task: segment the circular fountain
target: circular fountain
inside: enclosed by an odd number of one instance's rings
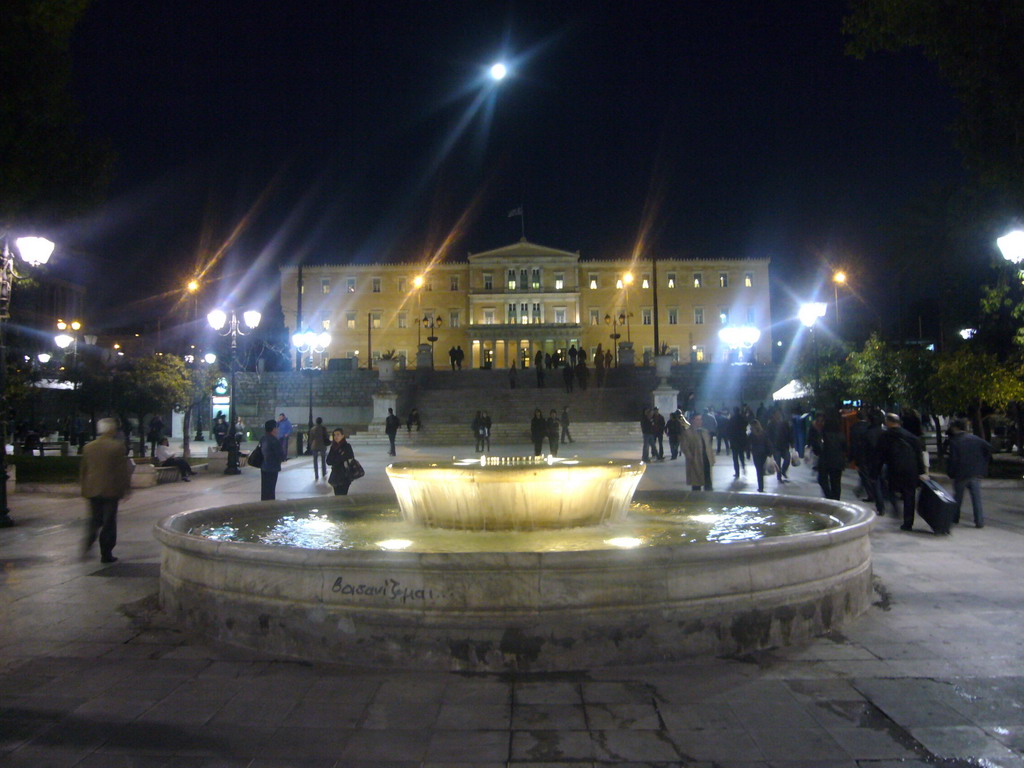
[[[212,638],[276,654],[365,665],[487,669],[554,669],[662,660],[703,653],[729,654],[800,642],[841,625],[869,605],[871,585],[869,530],[874,513],[853,505],[822,500],[732,493],[634,492],[645,465],[619,461],[495,459],[395,463],[387,471],[398,498],[383,496],[334,497],[240,505],[177,514],[159,522],[155,533],[162,544],[161,603],[188,626]]]

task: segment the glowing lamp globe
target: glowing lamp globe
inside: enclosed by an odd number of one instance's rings
[[[208,313],[207,317],[209,325],[215,330],[219,330],[224,327],[224,326],[227,321],[227,316],[224,311],[217,309]]]
[[[809,328],[813,327],[817,320],[826,314],[827,304],[820,302],[812,302],[801,305],[798,316],[802,324]]]
[[[255,328],[258,327],[261,321],[261,312],[254,310],[249,310],[243,313],[243,318],[247,326],[251,328]]]
[[[1011,263],[1018,264],[1024,261],[1024,230],[1017,229],[997,239],[997,244],[1004,258]]]
[[[507,68],[504,64],[499,62],[492,65],[489,71],[492,79],[496,81],[500,81],[506,77],[507,73]]]
[[[15,242],[22,259],[32,266],[39,266],[47,263],[55,247],[54,243],[45,238],[41,237],[28,236],[18,238]]]
[[[70,335],[64,334],[60,334],[54,337],[54,341],[59,348],[64,349],[68,348],[72,344],[74,340]]]

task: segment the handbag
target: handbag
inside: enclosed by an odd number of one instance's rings
[[[349,479],[352,480],[359,479],[365,475],[365,471],[361,464],[354,458],[351,458],[346,464],[346,469]]]
[[[801,459],[798,452],[794,448],[791,452],[791,465],[795,467],[801,465]]]
[[[766,459],[764,470],[764,474],[768,475],[777,473],[777,467],[775,461],[771,456]]]
[[[264,462],[264,457],[260,445],[258,445],[249,453],[246,464],[255,468],[260,468]]]

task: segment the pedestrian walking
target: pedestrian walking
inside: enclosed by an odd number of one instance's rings
[[[558,453],[559,441],[561,427],[556,409],[551,409],[548,417],[546,421],[546,437],[547,435],[551,455],[557,457]]]
[[[642,412],[640,420],[640,425],[643,441],[641,460],[646,463],[650,461],[650,457],[651,451],[654,445],[654,437],[653,433],[654,429],[653,418],[651,409],[645,407]]]
[[[987,476],[992,453],[991,445],[982,438],[967,431],[967,419],[958,418],[953,420],[950,426],[949,455],[947,466],[947,473],[954,483],[954,495],[956,506],[953,523],[959,522],[962,505],[966,489],[970,493],[976,528],[984,528],[984,520],[981,495],[980,478]]]
[[[387,416],[385,420],[385,432],[389,440],[389,456],[396,456],[396,436],[401,424],[400,419],[394,414],[393,409],[389,407]]]
[[[651,412],[652,428],[652,451],[658,461],[664,461],[664,435],[666,426],[666,422],[664,418],[660,413],[658,408],[654,407]]]
[[[566,392],[571,394],[573,391],[573,386],[574,370],[573,366],[567,365],[563,367],[562,372],[563,380]]]
[[[843,433],[838,413],[831,412],[822,419],[822,428],[818,464],[818,482],[823,491],[825,498],[839,501],[841,494],[841,477],[847,462],[847,456],[848,452],[847,441]]]
[[[88,500],[89,509],[83,553],[86,557],[98,537],[101,563],[111,563],[117,560],[113,553],[117,538],[117,515],[119,501],[130,493],[131,471],[124,444],[117,436],[118,421],[112,418],[103,418],[97,424],[97,438],[84,446],[80,462],[81,495]]]
[[[776,466],[776,476],[778,484],[790,482],[787,476],[791,461],[791,450],[792,440],[791,427],[778,408],[772,410],[766,430],[767,435],[773,449],[773,456]]]
[[[322,477],[326,481],[327,477],[326,452],[328,445],[328,432],[324,426],[322,417],[317,417],[314,425],[309,432],[308,441],[309,450],[312,456],[314,472],[316,483]]]
[[[703,427],[703,417],[700,413],[693,415],[693,421],[688,424],[685,419],[681,419],[684,427],[682,442],[682,451],[686,461],[686,483],[690,485],[692,491],[704,490],[709,491],[713,490],[712,471],[715,461],[715,455],[712,449],[709,433]]]
[[[261,477],[261,501],[274,500],[276,496],[276,486],[282,463],[286,458],[279,434],[280,422],[272,419],[266,421],[264,425],[265,433],[260,439],[259,446],[263,459],[260,469]]]
[[[293,425],[284,413],[280,413],[278,419],[278,438],[281,444],[283,455],[282,461],[288,461],[288,456],[289,439],[293,429]]]
[[[903,523],[900,530],[908,531],[912,530],[916,512],[916,490],[920,476],[924,474],[924,470],[920,440],[901,426],[901,419],[896,413],[888,413],[885,417],[885,430],[882,434],[879,443],[879,450],[887,482],[895,505],[895,494],[901,494],[903,502]]]
[[[750,429],[749,442],[752,462],[754,466],[757,483],[758,492],[764,492],[764,478],[766,461],[774,452],[774,448],[765,430],[757,418],[750,421]]]
[[[456,370],[457,362],[457,352],[454,346],[450,348],[448,353],[450,361],[451,370]]]
[[[509,369],[508,377],[509,381],[510,389],[516,389],[517,379],[517,374],[516,363],[517,362],[513,361]]]
[[[157,447],[164,435],[164,423],[160,415],[156,415],[150,420],[148,430],[147,439],[150,444],[150,455],[155,457]],[[71,440],[71,430],[69,427],[69,440]]]
[[[482,412],[478,410],[474,418],[471,423],[471,429],[474,435],[475,441],[475,452],[479,453],[484,450],[485,434],[485,430]]]
[[[490,451],[491,447],[490,438],[491,436],[492,420],[487,410],[482,412],[482,421],[484,432],[484,440],[483,449],[488,452]]]
[[[748,420],[739,406],[736,406],[729,421],[729,440],[734,468],[734,479],[739,478],[740,472],[746,473],[745,455],[747,451],[747,436]]]
[[[547,424],[540,408],[536,408],[531,419],[530,428],[531,438],[533,442],[535,456],[541,456],[543,449],[543,442],[547,432]]]
[[[352,447],[347,441],[344,429],[338,428],[332,432],[332,440],[327,457],[327,463],[331,468],[331,473],[328,481],[334,491],[334,495],[346,495],[353,480],[349,462],[355,458]]]
[[[586,391],[588,386],[589,378],[589,369],[587,366],[581,349],[579,356],[579,360],[575,368],[575,374],[577,383],[579,387],[580,391]]]
[[[544,388],[544,374],[543,357],[542,353],[538,350],[535,360],[535,370],[537,386],[539,388]]]
[[[561,428],[561,432],[560,441],[562,444],[574,442],[569,430],[570,422],[570,417],[567,404],[563,409],[560,420]]]
[[[414,425],[417,431],[420,431],[422,426],[420,414],[417,408],[412,408],[407,418],[407,432],[410,434]]]
[[[671,413],[666,428],[666,433],[669,439],[670,453],[671,453],[670,460],[676,460],[680,452],[680,441],[683,434],[683,425],[680,411],[676,410]]]
[[[575,368],[577,361],[578,353],[577,349],[574,344],[569,347],[568,353],[568,358],[570,367]]]

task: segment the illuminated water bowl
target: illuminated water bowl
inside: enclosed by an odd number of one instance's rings
[[[386,470],[405,520],[426,526],[464,530],[530,530],[597,525],[623,518],[645,469],[644,463],[607,460],[562,459],[554,457],[484,457],[447,462],[399,462],[387,466]]]
[[[422,526],[404,519],[393,496],[361,496],[241,505],[176,514],[158,523],[156,535],[162,545],[161,604],[188,627],[208,637],[271,654],[371,666],[485,670],[572,669],[668,660],[702,654],[733,654],[803,642],[826,631],[838,629],[867,608],[871,598],[870,528],[875,512],[851,504],[822,500],[733,493],[639,492],[627,517],[593,526],[527,531],[456,530]]]

